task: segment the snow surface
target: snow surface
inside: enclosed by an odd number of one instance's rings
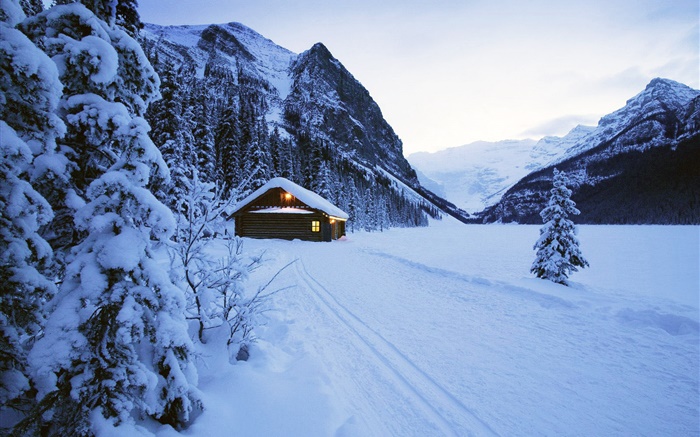
[[[249,361],[230,365],[225,356],[225,335],[211,340],[202,350],[209,367],[200,366],[200,386],[207,409],[180,435],[167,426],[148,425],[159,436],[190,435],[340,436],[545,435],[696,435],[700,434],[699,359],[700,227],[624,226],[580,226],[581,250],[592,266],[571,276],[571,288],[535,278],[528,274],[540,227],[516,225],[464,225],[449,219],[426,228],[393,229],[383,233],[357,233],[332,243],[245,239],[244,250],[265,252],[266,263],[250,280],[263,284],[288,261],[297,261],[278,276],[271,286],[284,290],[274,295],[267,325],[260,328]]]

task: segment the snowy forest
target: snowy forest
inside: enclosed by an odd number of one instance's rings
[[[239,68],[234,74],[212,50],[202,74],[198,74],[196,66],[184,58],[179,65],[160,60],[152,42],[144,40],[144,48],[160,78],[162,98],[150,105],[146,118],[152,127],[151,138],[160,149],[173,177],[171,185],[159,187],[160,197],[167,204],[180,196],[181,188],[178,179],[191,176],[192,169],[197,169],[202,180],[235,190],[241,196],[246,196],[274,177],[284,177],[321,195],[349,214],[348,230],[380,231],[389,227],[426,226],[428,216],[439,217],[439,210],[425,201],[413,199],[393,187],[390,177],[370,171],[348,158],[311,126],[306,125],[298,112],[288,111],[283,115],[284,127],[273,125],[272,129],[266,115],[269,111],[265,90],[268,85]]]

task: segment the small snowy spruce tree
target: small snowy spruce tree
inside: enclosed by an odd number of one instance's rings
[[[539,278],[550,280],[554,282],[566,285],[569,274],[589,265],[580,252],[576,229],[574,223],[568,219],[569,215],[576,215],[580,213],[575,206],[575,202],[570,199],[571,191],[566,187],[568,180],[565,173],[554,169],[553,187],[550,191],[551,195],[548,204],[540,213],[544,223],[540,231],[540,237],[533,248],[537,250],[536,258],[531,268],[531,272]]]
[[[62,144],[76,167],[70,179],[75,195],[85,200],[57,206],[75,209],[73,224],[79,241],[67,255],[65,272],[46,324],[44,336],[35,345],[28,358],[38,393],[39,406],[20,426],[19,432],[53,435],[94,435],[101,426],[134,427],[133,417],[150,416],[179,428],[187,424],[191,412],[200,406],[196,390],[196,371],[192,362],[193,346],[187,332],[184,295],[156,260],[156,246],[169,240],[176,226],[172,214],[147,188],[153,169],[167,179],[167,169],[161,155],[148,136],[149,125],[142,117],[149,103],[158,97],[158,78],[137,42],[115,25],[116,1],[89,2],[100,18],[79,3],[56,6],[24,21],[19,28],[50,56],[57,65],[64,88],[59,113],[68,127]]]

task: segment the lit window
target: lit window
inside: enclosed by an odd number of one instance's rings
[[[312,221],[311,226],[312,233],[313,232],[320,232],[320,221]]]

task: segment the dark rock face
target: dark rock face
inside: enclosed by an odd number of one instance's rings
[[[643,92],[628,101],[625,107],[602,118],[597,129],[582,141],[573,147],[564,159],[525,177],[509,190],[497,204],[485,210],[481,215],[484,222],[540,223],[539,211],[545,206],[551,186],[552,171],[554,167],[566,172],[571,179],[572,198],[582,213],[576,220],[581,223],[644,224],[700,224],[700,96],[700,92],[670,80],[654,79]]]
[[[229,56],[239,57],[249,61],[256,59],[237,38],[230,32],[218,25],[211,25],[202,31],[200,41],[197,43],[197,47],[207,52],[210,52],[216,49]]]
[[[292,91],[285,101],[285,118],[291,130],[311,127],[323,133],[330,143],[337,145],[341,153],[353,154],[367,164],[380,166],[395,176],[414,185],[418,184],[415,172],[403,155],[402,143],[391,127],[384,119],[380,109],[367,90],[331,54],[323,44],[317,43],[309,50],[301,54],[293,64],[291,70],[293,84]]]

